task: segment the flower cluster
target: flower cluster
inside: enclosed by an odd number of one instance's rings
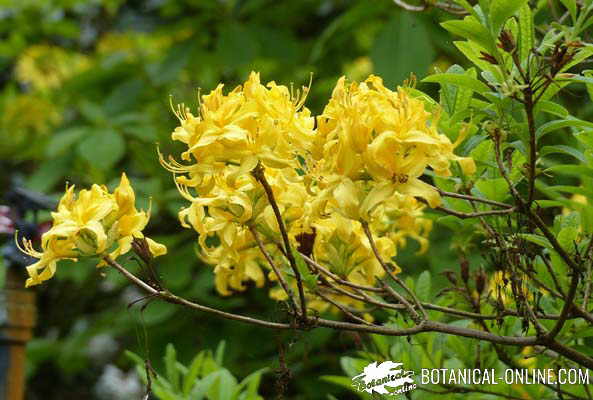
[[[135,194],[125,174],[122,174],[120,184],[111,194],[105,186],[93,185],[90,190],[83,189],[76,195],[73,186],[67,187],[66,192],[59,203],[57,211],[52,213],[53,223],[51,229],[43,234],[41,241],[42,252],[35,250],[30,240],[23,239],[23,252],[39,260],[26,268],[29,276],[26,282],[27,287],[39,284],[51,278],[55,274],[57,262],[62,259],[76,259],[80,257],[103,256],[108,255],[114,259],[130,250],[134,238],[144,238],[142,231],[149,221],[149,214],[144,211],[138,211],[135,207]],[[155,257],[166,253],[166,247],[146,237],[151,254]],[[104,265],[102,260],[98,266]]]
[[[15,69],[18,80],[31,85],[36,90],[44,91],[58,87],[66,80],[77,73],[89,68],[90,64],[89,60],[84,55],[77,53],[70,53],[59,47],[44,45],[35,45],[26,49],[21,56],[18,61]]]
[[[427,111],[422,101],[413,97],[403,88],[393,91],[385,88],[380,78],[372,76],[362,83],[347,83],[344,78],[340,79],[324,112],[315,118],[304,105],[307,87],[295,94],[293,90],[272,82],[262,85],[258,73],[252,73],[246,82],[225,95],[221,84],[209,94],[201,97],[197,116],[182,104],[174,111],[181,122],[172,134],[172,139],[187,145],[180,162],[160,156],[162,165],[174,174],[176,184],[182,196],[191,203],[179,213],[182,225],[198,231],[203,259],[215,266],[216,288],[223,295],[246,289],[245,282],[253,281],[259,287],[265,284],[265,268],[270,281],[279,279],[270,269],[253,233],[261,237],[263,248],[294,288],[294,277],[281,250],[280,229],[272,204],[277,205],[293,248],[306,252],[333,275],[356,284],[371,285],[385,272],[374,253],[362,226],[368,226],[376,238],[377,251],[384,260],[391,262],[397,248],[405,245],[408,237],[417,240],[423,252],[428,246],[427,236],[431,229],[431,221],[423,217],[424,202],[434,207],[440,203],[438,191],[420,179],[428,167],[440,176],[448,176],[451,161],[458,161],[465,174],[474,172],[473,160],[456,156],[453,151],[464,135],[454,143],[437,131],[438,115]],[[275,287],[271,293],[274,298],[287,298]],[[271,194],[266,192],[262,178],[268,184]],[[315,302],[315,294],[310,290],[307,295]]]

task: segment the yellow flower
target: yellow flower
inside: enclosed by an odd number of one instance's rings
[[[125,174],[122,174],[120,184],[112,195],[105,186],[93,185],[90,190],[83,189],[76,196],[73,186],[67,187],[66,192],[60,201],[57,210],[52,213],[53,224],[50,230],[43,234],[41,242],[42,252],[35,251],[30,240],[23,239],[23,252],[40,260],[27,268],[29,278],[26,282],[27,287],[41,283],[51,278],[55,274],[57,260],[66,259],[75,259],[79,257],[102,256],[108,255],[114,259],[130,250],[133,238],[143,238],[142,231],[150,218],[146,212],[135,210],[135,195]],[[150,250],[155,257],[166,253],[166,247],[147,238]],[[103,260],[98,266],[105,265]]]
[[[352,221],[337,214],[333,214],[328,218],[322,219],[314,224],[316,235],[313,253],[315,260],[322,265],[326,265],[333,273],[352,282],[362,284],[374,284],[376,277],[382,277],[385,272],[373,252],[360,223]],[[392,257],[395,253],[395,247],[392,241],[385,237],[374,237],[381,256],[386,262],[390,262]]]
[[[212,249],[202,248],[202,256],[203,260],[210,264],[215,265],[214,269],[215,277],[215,285],[218,292],[222,295],[230,295],[233,291],[242,291],[246,289],[245,282],[254,281],[257,287],[262,287],[265,281],[265,276],[259,265],[265,265],[265,261],[251,233],[248,229],[242,228],[236,231],[232,243],[228,246],[218,246]]]
[[[459,157],[453,154],[453,148],[463,140],[462,134],[457,142],[453,143],[444,135],[438,133],[437,128],[438,116],[427,112],[422,101],[412,97],[401,87],[395,92],[384,87],[381,78],[371,75],[365,82],[346,84],[345,77],[339,80],[329,102],[322,115],[318,117],[318,131],[312,153],[313,161],[323,159],[324,168],[316,173],[335,174],[357,181],[369,179],[379,183],[389,183],[382,187],[383,191],[396,191],[403,194],[425,198],[432,207],[438,205],[440,201],[438,194],[431,186],[418,179],[429,166],[437,175],[450,176],[449,165],[450,161],[458,161],[466,173],[473,173],[475,167],[471,159]]]
[[[40,45],[34,45],[25,50],[17,62],[15,69],[18,81],[29,83],[36,89],[42,91],[58,87],[67,79],[79,72],[87,68],[90,64],[88,58],[81,54],[71,53],[62,48],[56,46]]]

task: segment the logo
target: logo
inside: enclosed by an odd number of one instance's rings
[[[391,361],[386,361],[381,363],[373,362],[366,366],[362,373],[352,378],[352,384],[359,392],[366,392],[370,394],[376,393],[380,394],[397,395],[416,389],[417,386],[413,378],[414,375],[413,371],[403,369],[403,363],[395,363]]]

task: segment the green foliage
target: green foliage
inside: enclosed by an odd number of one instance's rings
[[[223,365],[225,343],[223,340],[218,346],[214,355],[210,350],[199,351],[187,366],[178,361],[175,347],[171,344],[167,345],[165,354],[163,358],[165,366],[165,373],[161,374],[148,367],[146,361],[136,354],[130,351],[126,351],[126,356],[134,362],[138,374],[142,379],[145,385],[148,385],[150,375],[151,389],[158,399],[165,400],[180,400],[184,399],[201,400],[264,400],[258,393],[262,375],[267,372],[267,368],[260,369],[250,374],[240,381],[227,369]]]

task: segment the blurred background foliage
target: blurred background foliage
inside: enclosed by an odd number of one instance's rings
[[[445,70],[454,63],[465,63],[438,22],[450,17],[437,10],[421,14],[405,13],[388,0],[312,0],[290,1],[262,0],[156,0],[134,1],[112,0],[0,0],[0,196],[13,180],[28,188],[57,197],[67,181],[81,187],[100,182],[113,187],[122,170],[130,176],[141,208],[153,207],[149,235],[169,247],[169,255],[158,262],[158,269],[167,287],[181,295],[216,307],[278,320],[284,316],[284,308],[268,299],[266,290],[250,290],[239,296],[224,299],[214,292],[211,268],[200,263],[194,254],[195,235],[180,228],[176,218],[181,202],[170,175],[158,164],[157,143],[164,154],[177,152],[168,136],[177,124],[169,103],[184,102],[195,110],[198,88],[207,93],[222,81],[230,88],[243,81],[251,70],[261,71],[262,80],[305,86],[313,73],[313,83],[307,106],[320,113],[339,75],[358,80],[377,72],[391,88],[414,74],[420,78],[437,69]],[[141,358],[148,357],[157,370],[166,367],[165,346],[173,342],[180,365],[190,365],[196,354],[226,340],[225,371],[236,383],[266,367],[258,392],[264,398],[273,398],[280,390],[292,399],[351,398],[352,394],[320,376],[344,375],[339,359],[373,342],[368,337],[319,329],[309,333],[276,332],[189,312],[165,303],[135,303],[142,295],[112,271],[94,269],[93,263],[63,264],[55,280],[34,290],[38,291],[39,323],[28,349],[28,399],[134,399],[142,392],[138,379],[128,374],[135,364],[123,352],[130,349]],[[438,228],[431,236],[431,252],[417,257],[413,246],[397,257],[406,274],[417,276],[424,270],[432,271],[434,292],[441,286],[443,269],[457,269],[459,260],[449,241],[447,228]]]

